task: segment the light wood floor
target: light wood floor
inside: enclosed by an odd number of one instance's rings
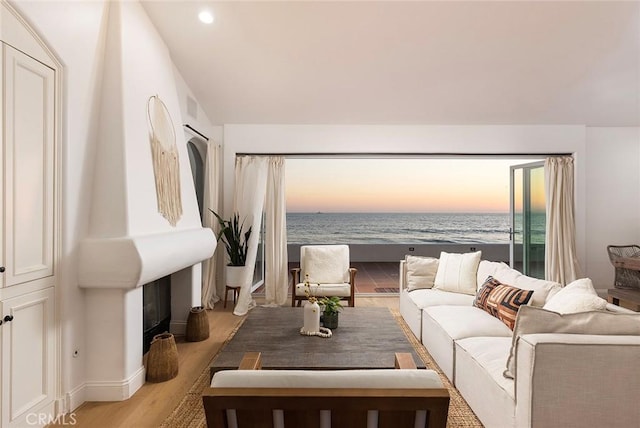
[[[229,335],[243,318],[232,315],[232,304],[228,304],[226,309],[222,309],[222,303],[217,303],[215,309],[208,312],[210,331],[210,338],[201,342],[186,342],[180,337],[176,338],[179,355],[179,375],[171,380],[157,384],[147,383],[130,399],[122,402],[87,402],[74,411],[76,423],[74,427],[99,428],[157,428],[177,405],[223,344]],[[398,307],[398,298],[394,296],[382,297],[356,297],[356,306],[365,306]],[[256,298],[257,303],[261,304],[260,298]]]

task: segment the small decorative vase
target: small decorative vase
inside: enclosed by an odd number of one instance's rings
[[[304,323],[302,331],[304,333],[316,333],[320,332],[320,308],[317,302],[307,302],[304,307]]]
[[[323,326],[330,329],[338,329],[339,313],[335,312],[337,313],[331,314],[327,314],[325,313],[323,317]]]

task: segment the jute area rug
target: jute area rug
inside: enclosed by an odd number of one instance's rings
[[[427,368],[435,370],[439,375],[443,383],[450,393],[450,400],[447,427],[483,427],[483,426],[457,390],[450,382],[435,363],[427,351],[415,337],[396,309],[390,309],[396,320],[399,324],[418,355],[423,361]],[[206,423],[201,396],[203,390],[209,386],[209,367],[207,367],[174,410],[161,425],[162,428],[201,428],[206,427]],[[238,326],[228,338],[227,342],[231,339],[237,330]]]

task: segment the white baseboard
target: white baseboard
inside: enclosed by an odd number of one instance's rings
[[[72,412],[85,402],[87,401],[86,396],[86,384],[81,384],[66,394],[65,398],[65,402],[64,413],[68,413]]]
[[[134,374],[127,379],[120,381],[92,382],[87,382],[84,388],[85,401],[123,401],[129,399],[145,382],[145,367],[140,367]]]
[[[173,321],[173,319],[170,323],[170,332],[175,335],[178,336],[182,336],[186,334],[186,328],[187,322],[185,321]]]

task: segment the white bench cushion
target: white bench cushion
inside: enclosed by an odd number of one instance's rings
[[[245,388],[347,388],[418,389],[445,388],[435,370],[413,370],[373,369],[371,370],[336,370],[332,371],[314,370],[226,370],[215,373],[211,382],[211,387],[226,388],[240,387]]]

